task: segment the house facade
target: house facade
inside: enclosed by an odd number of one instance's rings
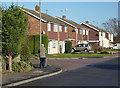
[[[56,19],[67,24],[68,26],[68,41],[69,39],[72,43],[72,46],[76,46],[78,44],[82,43],[86,43],[87,45],[89,38],[89,33],[88,29],[86,29],[83,25],[82,27],[79,23],[78,25],[77,23],[70,20],[66,19],[66,16],[61,17],[63,18],[57,17],[55,17]]]
[[[89,36],[88,43],[92,45],[92,49],[99,48],[100,47],[109,48],[110,47],[110,43],[113,42],[113,34],[108,32],[104,30],[99,28],[92,25],[87,22],[86,23],[82,22],[80,25],[89,30]]]
[[[41,13],[41,30],[42,34],[47,34],[48,36],[49,41],[48,46],[48,54],[63,53],[65,52],[65,42],[67,39],[68,38],[67,33],[68,35],[67,30],[67,26],[66,24],[62,22],[47,14],[43,13]],[[21,8],[21,10],[22,10],[27,14],[29,18],[29,22],[28,27],[27,35],[39,35],[40,33],[40,21],[39,12],[39,8],[37,5],[35,8],[35,12],[34,10],[24,9],[26,8]]]
[[[49,41],[48,46],[48,54],[52,54],[63,53],[65,52],[65,41],[70,40],[72,42],[72,46],[76,46],[78,44],[84,43],[88,44],[88,43],[92,45],[92,49],[99,48],[100,46],[103,47],[107,48],[109,47],[111,42],[113,42],[113,34],[110,33],[103,30],[88,23],[88,21],[86,21],[86,23],[83,22],[79,24],[70,20],[66,19],[66,16],[61,17],[63,18],[57,17],[55,17],[55,18],[47,14],[43,13],[41,13],[41,28],[42,34],[47,34],[48,36]],[[30,35],[39,35],[40,33],[40,19],[39,6],[36,6],[35,8],[35,12],[34,10],[24,9],[26,8],[21,8],[28,16],[29,17],[29,21],[27,34]]]

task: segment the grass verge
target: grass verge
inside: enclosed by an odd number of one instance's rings
[[[47,57],[96,57],[105,56],[112,55],[110,54],[50,54],[52,55],[47,55]]]

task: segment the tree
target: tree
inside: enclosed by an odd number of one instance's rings
[[[2,10],[2,52],[4,56],[8,59],[9,63],[9,71],[12,71],[12,59],[15,57],[19,55],[21,49],[22,39],[24,39],[24,35],[26,34],[28,21],[28,17],[26,15],[25,16],[23,11],[18,8],[20,7],[15,6],[12,2],[12,4],[7,10],[7,8]]]
[[[120,42],[119,38],[120,38],[120,20],[119,20],[115,18],[111,19],[110,18],[107,22],[103,23],[102,23],[104,27],[106,30],[107,31],[113,33],[117,40],[115,41],[119,42]],[[118,40],[119,40],[119,41],[118,41]]]

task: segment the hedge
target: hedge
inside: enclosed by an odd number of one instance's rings
[[[72,49],[72,42],[70,41],[66,41],[65,44],[65,53],[71,53]]]
[[[32,54],[38,54],[38,51],[40,47],[40,35],[30,35],[28,36],[29,40],[29,44],[30,50]],[[48,52],[48,36],[46,34],[42,34],[41,39],[42,40],[41,43],[44,44],[45,47]]]

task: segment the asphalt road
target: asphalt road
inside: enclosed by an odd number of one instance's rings
[[[34,81],[31,82],[26,84],[20,85],[21,86],[118,86],[118,65],[119,67],[118,62],[118,58],[112,58],[114,59],[110,60],[96,64],[92,65],[89,65],[85,67],[74,70],[71,70],[67,71],[55,76],[49,77],[42,79]]]

